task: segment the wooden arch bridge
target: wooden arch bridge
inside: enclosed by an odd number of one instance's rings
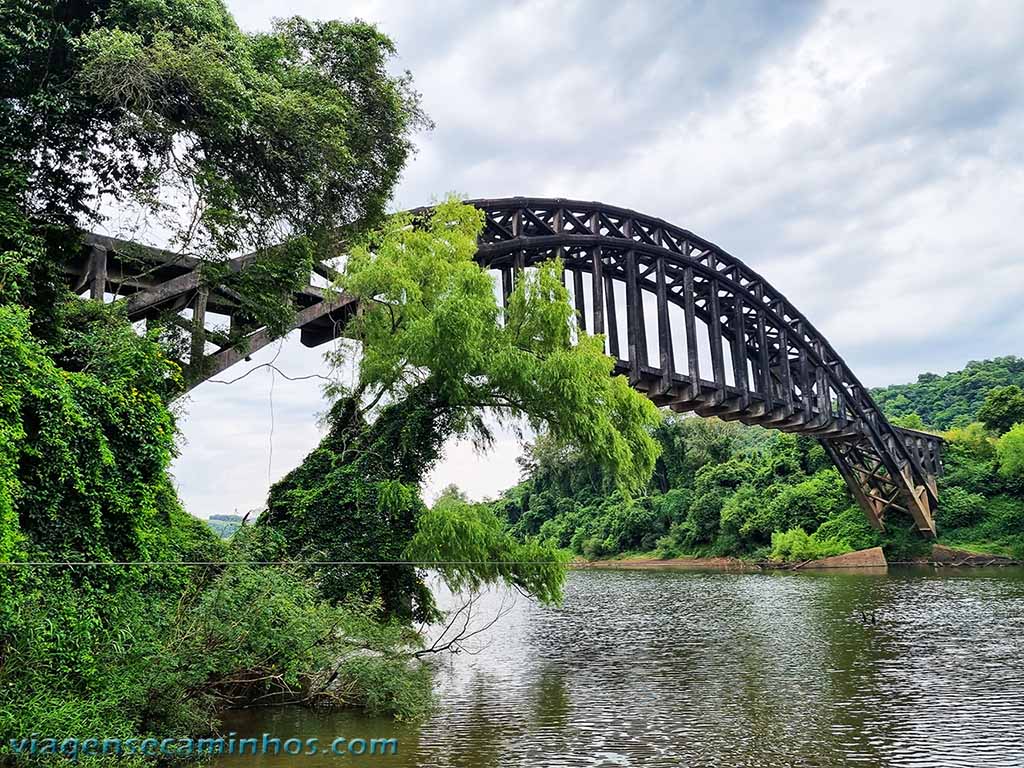
[[[938,436],[892,426],[847,365],[809,321],[758,273],[710,242],[659,219],[596,202],[520,197],[469,201],[486,214],[476,260],[499,277],[503,297],[507,300],[519,273],[542,261],[561,256],[580,331],[606,335],[606,350],[616,361],[616,370],[660,406],[817,437],[839,470],[872,524],[881,529],[891,509],[909,516],[923,535],[934,536],[942,441]],[[75,290],[101,299],[105,292],[125,298],[129,317],[134,320],[165,316],[190,333],[189,387],[214,376],[276,338],[267,328],[234,328],[240,316],[240,297],[227,287],[206,285],[200,278],[201,262],[181,255],[98,235],[88,235],[81,259],[67,267]],[[312,281],[294,296],[297,311],[291,328],[299,328],[303,345],[316,346],[336,338],[356,307],[353,297],[333,294],[315,285]],[[232,333],[208,329],[208,313],[230,317]],[[232,259],[228,269],[234,273],[254,263],[255,254]],[[334,274],[325,264],[313,270],[329,280]]]

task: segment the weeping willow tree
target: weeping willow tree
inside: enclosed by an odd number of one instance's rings
[[[489,424],[527,424],[603,465],[626,492],[646,486],[659,450],[650,432],[660,418],[655,406],[616,375],[600,336],[572,338],[572,310],[557,259],[521,275],[505,309],[497,303],[492,277],[473,260],[483,215],[473,207],[450,200],[437,206],[424,222],[395,216],[352,252],[338,288],[358,298],[360,311],[344,333],[361,348],[358,376],[351,386],[334,386],[328,435],[300,466],[272,488],[263,522],[283,532],[294,556],[323,562],[412,561],[435,563],[455,588],[505,580],[545,600],[558,599],[563,572],[554,549],[513,542],[485,509],[448,504],[427,512],[417,489],[450,437],[470,437],[484,451],[494,439]],[[435,610],[421,572],[411,565],[363,566],[352,564],[326,566],[318,575],[326,593],[339,602],[355,596],[378,601],[385,614],[428,619]]]

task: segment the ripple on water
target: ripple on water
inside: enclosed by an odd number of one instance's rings
[[[583,571],[570,574],[563,606],[549,609],[522,601],[488,634],[479,654],[450,658],[438,671],[439,710],[419,726],[403,726],[344,713],[317,716],[293,711],[240,716],[229,724],[243,734],[273,731],[307,735],[398,736],[399,755],[371,760],[345,759],[345,765],[449,768],[611,766],[1023,766],[1024,757],[1024,571],[1002,570],[947,573],[896,570],[887,575]],[[294,762],[266,756],[255,763],[272,767]],[[500,596],[490,595],[494,611]]]

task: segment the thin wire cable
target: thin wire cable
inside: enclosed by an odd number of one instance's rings
[[[233,379],[228,380],[218,379],[208,379],[207,383],[215,383],[228,385],[233,384],[247,377],[252,373],[263,368],[270,368],[283,378],[289,381],[302,381],[317,378],[327,381],[331,381],[330,378],[317,373],[299,376],[290,376],[275,365],[269,362],[260,364],[251,368],[243,374]]]

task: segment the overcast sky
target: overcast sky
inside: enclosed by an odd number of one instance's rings
[[[436,129],[417,138],[419,149],[396,192],[395,209],[417,206],[452,191],[471,197],[534,195],[599,200],[663,218],[714,241],[764,275],[812,320],[867,386],[909,381],[922,371],[947,372],[975,359],[1022,353],[1024,272],[1020,232],[1024,207],[1024,3],[887,2],[883,3],[569,2],[361,2],[228,0],[245,30],[266,29],[273,17],[358,18],[377,23],[398,44],[397,68],[411,70]],[[194,391],[180,420],[185,439],[174,472],[188,511],[201,516],[262,507],[269,484],[294,467],[320,438],[315,416],[324,410],[318,378],[289,383],[263,369],[229,386],[208,381]],[[426,485],[427,500],[452,481],[477,498],[494,495],[517,480],[518,444],[507,434],[486,457],[454,443]],[[273,358],[290,377],[326,373],[320,355],[290,338],[253,356],[253,365]],[[246,373],[242,364],[220,376],[223,381]]]

